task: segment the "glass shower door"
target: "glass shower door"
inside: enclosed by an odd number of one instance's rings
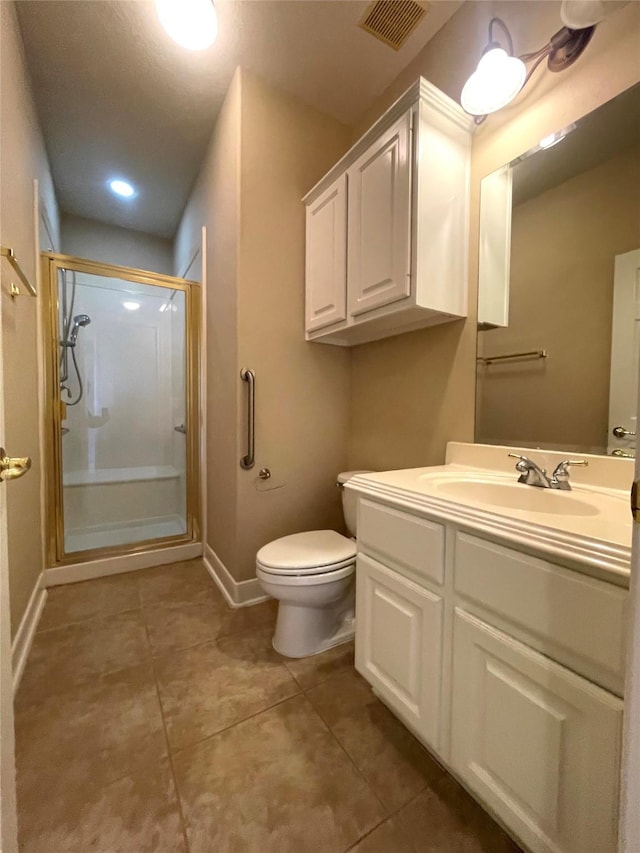
[[[185,538],[193,532],[193,506],[189,506],[189,471],[195,439],[189,429],[193,410],[192,341],[189,341],[190,283],[142,275],[137,281],[130,270],[125,278],[112,274],[117,268],[96,272],[98,265],[80,262],[57,268],[58,387],[60,406],[58,446],[62,504],[62,542],[58,544],[58,556]]]

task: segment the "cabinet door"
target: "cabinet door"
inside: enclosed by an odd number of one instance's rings
[[[453,769],[534,853],[611,853],[616,849],[622,701],[461,610],[455,610],[451,736],[451,760]]]
[[[348,302],[350,315],[354,316],[396,301],[410,295],[411,163],[411,111],[408,111],[399,121],[385,132],[348,170],[349,190],[348,233]]]
[[[443,602],[441,598],[368,557],[359,554],[357,563],[356,640],[356,668],[370,683],[386,703],[431,747],[438,749],[441,687],[441,655]]]
[[[346,175],[342,175],[319,197],[306,207],[306,274],[305,278],[306,300],[306,331],[313,331],[346,319]]]

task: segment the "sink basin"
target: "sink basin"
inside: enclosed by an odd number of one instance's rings
[[[509,509],[515,509],[542,514],[581,516],[595,516],[601,514],[601,509],[588,499],[571,492],[533,487],[515,482],[495,482],[488,480],[451,479],[453,480],[434,480],[430,485],[443,497],[463,502],[468,501]]]

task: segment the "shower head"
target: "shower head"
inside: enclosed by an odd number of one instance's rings
[[[73,326],[69,336],[69,342],[71,345],[75,345],[80,327],[85,327],[91,323],[91,319],[89,315],[85,314],[78,314],[73,319]]]

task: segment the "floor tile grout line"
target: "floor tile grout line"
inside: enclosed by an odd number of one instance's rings
[[[293,699],[304,695],[303,691],[299,690],[297,692],[277,701],[273,704],[259,710],[227,726],[196,741],[191,742],[182,746],[173,746],[169,743],[169,749],[177,755],[194,747],[198,746],[211,739],[229,731],[244,723],[257,717]]]
[[[217,643],[220,641],[254,633],[264,629],[265,631],[267,626],[258,625],[228,634],[217,635],[201,641],[196,642],[191,645],[178,648],[159,650],[155,653],[150,640],[151,656],[156,660],[206,645],[210,643]],[[298,683],[293,673],[290,673],[292,678]],[[149,628],[145,620],[145,628]],[[144,608],[142,608],[143,615],[144,617]]]
[[[127,613],[133,613],[142,610],[141,606],[136,607],[129,607],[116,611],[110,613],[98,614],[82,619],[74,620],[56,625],[46,628],[36,630],[35,636],[50,634],[51,632],[77,626],[82,626],[88,623],[123,615]]]
[[[357,774],[362,780],[367,788],[381,806],[383,811],[387,817],[387,808],[378,795],[374,790],[352,757],[335,734],[330,726],[305,692],[303,691],[304,697],[313,711],[318,717],[340,749],[346,756],[355,769]]]
[[[190,848],[187,830],[187,824],[174,765],[173,756],[169,739],[168,730],[160,693],[160,688],[154,660],[152,655],[151,664],[155,690],[162,722],[169,765],[174,786],[183,837],[185,845],[185,853],[190,853]],[[145,631],[147,635],[147,642],[150,644],[147,627],[145,623]]]
[[[313,702],[307,694],[312,691],[317,687],[327,683],[328,679],[318,684],[303,690],[304,695],[308,700],[314,710],[331,733],[342,749],[347,755],[359,774],[364,780],[369,788],[373,791],[372,787],[356,763],[347,750],[343,745],[329,724],[324,718]],[[383,823],[396,815],[425,792],[426,790],[431,788],[431,783],[425,781],[423,787],[413,795],[404,803],[392,808],[380,822],[357,841],[349,848],[344,852],[346,853]],[[374,794],[381,804],[385,811],[389,808],[374,791]],[[345,674],[343,671],[334,675],[338,677]],[[442,768],[445,774],[447,771]]]
[[[370,836],[386,823],[390,821],[397,813],[397,811],[385,818],[351,845],[345,849],[342,853],[351,853],[359,844]],[[416,850],[415,846],[410,839],[405,836],[406,842],[410,845],[411,849],[415,853]]]

